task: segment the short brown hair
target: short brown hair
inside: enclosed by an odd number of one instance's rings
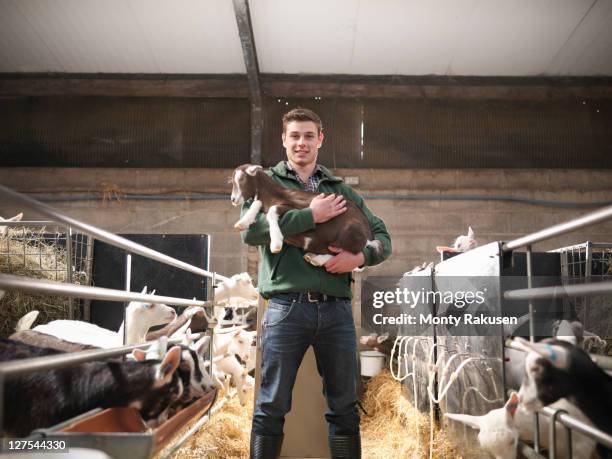
[[[314,122],[317,127],[318,132],[316,133],[320,134],[323,130],[322,123],[321,119],[316,113],[311,110],[299,107],[294,109],[293,109],[283,115],[282,121],[283,125],[283,133],[287,132],[286,131],[287,124],[294,121],[310,121]]]

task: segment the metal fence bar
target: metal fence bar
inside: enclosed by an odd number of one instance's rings
[[[0,274],[0,288],[8,290],[13,289],[17,289],[33,293],[45,293],[54,295],[85,298],[101,300],[120,301],[136,301],[158,303],[162,303],[171,305],[190,306],[210,306],[213,304],[209,301],[190,300],[179,298],[122,291],[105,288],[85,286],[66,283],[56,282],[5,274]]]
[[[556,420],[563,425],[592,438],[610,448],[612,448],[612,435],[606,433],[592,426],[586,424],[568,414],[562,413],[557,415]],[[552,417],[555,413],[555,410],[547,406],[540,409],[539,412],[548,417]]]
[[[66,353],[60,352],[59,354],[39,357],[7,361],[0,363],[0,378],[8,378],[31,372],[65,368],[92,361],[105,359],[122,356],[136,349],[148,348],[152,343],[143,343],[126,346],[122,346],[108,349],[97,349]],[[173,338],[168,340],[169,345],[182,342],[182,338]],[[195,340],[202,337],[204,333],[192,335]]]
[[[502,245],[502,251],[506,252],[529,245],[567,233],[608,219],[612,218],[612,206],[608,206],[572,220],[546,228],[537,232],[530,234],[508,242]]]
[[[16,201],[25,206],[42,214],[56,222],[60,222],[84,233],[94,237],[99,240],[133,253],[199,275],[211,277],[212,273],[208,271],[163,254],[140,244],[134,242],[110,232],[72,218],[65,215],[47,205],[15,191],[0,184],[0,194]],[[216,279],[221,282],[229,279],[227,277],[217,274]]]
[[[72,265],[73,260],[72,235],[72,230],[69,226],[65,227],[66,247],[66,265],[67,273],[66,271],[67,279],[66,277],[67,282],[74,283]],[[73,300],[69,296],[68,301],[68,319],[73,320],[74,318],[74,304]]]
[[[509,290],[505,291],[503,295],[505,300],[521,300],[544,299],[549,299],[591,295],[599,295],[612,293],[612,280],[605,282],[600,282],[578,285],[558,286]]]
[[[52,221],[4,221],[1,226],[16,227],[41,226],[62,226],[57,223]]]
[[[528,445],[523,442],[524,441],[519,440],[518,449],[518,450],[525,458],[530,459],[547,459],[546,457],[537,452],[532,448]]]
[[[125,291],[130,293],[131,289],[131,275],[132,261],[132,257],[130,253],[126,253],[125,268]],[[128,321],[127,310],[129,303],[124,301],[123,316],[123,322],[125,325],[123,329],[122,343],[124,346],[127,342],[127,334],[128,326],[127,319]]]

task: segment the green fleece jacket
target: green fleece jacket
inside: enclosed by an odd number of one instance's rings
[[[258,285],[260,293],[267,299],[275,293],[288,292],[319,292],[339,297],[351,297],[350,283],[352,273],[333,274],[320,267],[314,267],[303,259],[304,250],[285,243],[280,253],[274,254],[269,249],[270,240],[269,227],[264,214],[260,212],[255,222],[246,230],[241,233],[242,241],[253,246],[259,246],[261,258]],[[362,197],[351,188],[343,183],[341,179],[333,176],[329,170],[321,166],[322,177],[318,187],[319,192],[340,194],[353,201],[362,209],[368,220],[375,238],[381,242],[383,247],[383,255],[378,257],[372,247],[366,247],[363,251],[366,266],[378,265],[391,254],[391,240],[383,221],[374,215],[366,206]],[[314,229],[315,225],[312,212],[309,208],[287,211],[279,220],[279,225],[283,235],[288,236]],[[281,162],[265,172],[284,187],[294,189],[304,189],[293,175],[288,173],[285,162]],[[243,204],[241,214],[242,216],[253,202],[249,201]]]

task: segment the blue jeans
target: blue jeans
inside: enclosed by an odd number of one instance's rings
[[[270,299],[262,325],[262,354],[261,383],[253,418],[252,431],[259,435],[283,435],[284,418],[291,408],[292,393],[298,369],[309,346],[313,346],[318,371],[323,379],[323,393],[327,400],[328,410],[325,414],[330,435],[359,435],[359,415],[357,409],[356,385],[357,381],[356,336],[350,300],[327,302],[298,302],[294,300],[285,300],[280,294]]]

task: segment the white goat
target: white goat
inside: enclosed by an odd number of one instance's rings
[[[245,362],[249,360],[250,356],[250,350],[253,340],[256,335],[256,332],[248,332],[242,329],[241,329],[227,333],[215,333],[213,341],[213,356],[230,355],[237,355]]]
[[[451,247],[445,246],[437,246],[436,250],[441,253],[445,251],[448,252],[466,252],[477,247],[478,245],[473,229],[472,230],[471,225],[468,229],[468,234],[458,236]]]
[[[516,459],[517,445],[519,434],[514,418],[518,407],[519,399],[517,394],[513,392],[510,398],[506,403],[504,407],[492,410],[482,416],[475,416],[463,414],[444,413],[445,417],[461,422],[479,431],[478,438],[481,447],[485,450],[493,455],[496,459]]]
[[[31,331],[52,336],[71,343],[101,348],[111,348],[123,345],[123,336],[124,324],[122,323],[117,333],[87,322],[72,320],[56,320],[46,324],[37,326]],[[149,303],[133,301],[127,306],[126,315],[128,324],[126,338],[126,344],[138,344],[146,341],[146,334],[150,327],[167,323],[175,319],[176,313],[173,308],[162,304]],[[31,334],[28,338],[28,341],[22,340],[16,332],[11,338],[30,343],[35,345],[36,343],[31,341]],[[146,285],[141,293],[146,293]]]
[[[251,278],[248,273],[245,272],[233,275],[229,279],[218,284],[215,288],[215,302],[218,303],[228,302],[233,298],[241,298],[245,301],[257,301],[259,298],[259,294],[256,288],[253,286]]]
[[[230,376],[235,384],[240,403],[243,407],[245,405],[248,394],[254,387],[254,381],[252,377],[248,375],[247,371],[238,361],[234,355],[231,355],[220,360],[217,364],[217,370]],[[226,383],[225,386],[226,394],[229,394],[229,380],[225,379]]]
[[[480,416],[473,416],[465,414],[457,414],[445,413],[446,417],[463,423],[473,428],[480,430],[479,439],[483,448],[492,453],[491,440],[493,444],[493,451],[505,447],[504,440],[506,436],[503,432],[507,431],[507,435],[513,436],[517,433],[522,441],[534,442],[534,430],[533,415],[529,413],[519,404],[517,410],[515,406],[508,406],[509,401],[505,407],[492,410],[487,414]],[[572,438],[572,457],[576,459],[589,459],[594,451],[596,444],[595,440],[573,431]],[[566,450],[567,438],[567,431],[560,423],[556,422],[556,434],[555,450],[557,459],[565,459],[569,457]],[[587,424],[592,425],[579,409],[563,398],[549,406],[554,410],[562,409],[575,418]],[[545,449],[549,449],[549,419],[544,416],[539,417],[540,446]],[[509,449],[506,457],[516,457],[516,447]],[[511,397],[517,397],[512,403],[518,401],[518,396],[514,391]],[[516,409],[510,417],[509,408]],[[488,446],[483,445],[483,439]]]

